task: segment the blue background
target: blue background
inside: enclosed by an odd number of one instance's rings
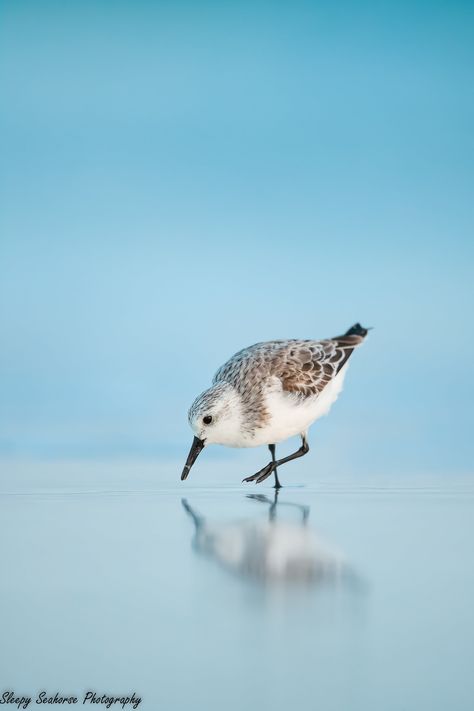
[[[335,3],[197,2],[18,2],[2,2],[0,29],[1,163],[0,264],[0,451],[3,457],[185,457],[190,438],[185,411],[195,396],[209,384],[214,370],[233,352],[256,341],[284,337],[325,337],[338,334],[357,320],[376,329],[354,358],[340,402],[312,434],[321,467],[360,470],[467,472],[471,467],[473,373],[472,296],[472,181],[473,175],[472,4],[460,2]],[[240,456],[216,447],[217,457]]]
[[[138,693],[144,711],[273,709],[305,708],[326,711],[468,711],[474,698],[472,405],[474,392],[473,290],[473,2],[428,2],[193,2],[0,0],[0,560],[1,694],[10,688],[17,693]],[[353,356],[341,400],[310,431],[311,453],[278,472],[283,484],[277,503],[269,480],[257,487],[240,483],[268,462],[269,451],[207,448],[184,483],[179,478],[191,439],[186,410],[220,364],[238,349],[262,339],[336,336],[356,321],[376,328]],[[277,449],[283,454],[296,446],[292,440]]]

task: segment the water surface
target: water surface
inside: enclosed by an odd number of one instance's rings
[[[271,486],[242,486],[238,461],[220,482],[222,463],[211,462],[182,485],[178,480],[181,462],[79,462],[6,462],[2,463],[0,532],[2,563],[0,616],[2,688],[35,694],[43,689],[77,695],[89,689],[116,694],[134,691],[143,698],[141,709],[190,709],[295,708],[334,710],[472,709],[474,564],[472,555],[474,487],[469,477],[405,475],[387,477],[314,476],[311,484],[294,484],[282,489],[276,502]],[[290,472],[304,479],[311,462]]]

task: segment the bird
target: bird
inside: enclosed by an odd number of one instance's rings
[[[260,342],[237,352],[217,370],[210,387],[195,399],[188,412],[189,423],[194,433],[194,439],[181,475],[181,480],[185,480],[201,451],[210,444],[219,444],[231,447],[247,447],[268,446],[272,460],[256,473],[243,479],[245,483],[252,482],[261,483],[274,474],[274,488],[281,488],[278,470],[281,465],[307,454],[309,450],[307,435],[309,426],[316,420],[327,413],[341,391],[350,356],[356,347],[362,344],[369,330],[356,323],[342,335],[322,340],[303,340],[295,339]],[[280,459],[276,459],[276,444],[296,435],[301,436],[301,446],[297,451]]]

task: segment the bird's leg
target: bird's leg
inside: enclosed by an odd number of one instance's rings
[[[277,468],[276,465],[273,471],[275,479],[275,481],[274,488],[277,490],[281,488],[281,485],[279,481],[277,472]],[[276,460],[275,453],[275,444],[269,444],[268,446],[272,456],[272,461],[275,465]]]
[[[272,461],[254,475],[243,479],[243,482],[251,482],[260,483],[270,476],[276,467],[295,459],[305,455],[309,451],[309,447],[305,435],[301,435],[302,439],[302,445],[297,451],[279,460]]]

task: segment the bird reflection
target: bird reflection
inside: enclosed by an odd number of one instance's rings
[[[248,495],[249,499],[267,506],[268,515],[224,524],[211,524],[183,498],[182,505],[195,525],[194,547],[196,551],[214,559],[225,568],[242,577],[267,584],[284,584],[317,585],[325,583],[336,583],[343,579],[347,571],[343,555],[326,543],[307,525],[311,508],[300,504],[278,501],[278,490],[275,490],[273,500],[264,495]],[[280,520],[281,507],[291,507],[298,512],[298,520]]]

